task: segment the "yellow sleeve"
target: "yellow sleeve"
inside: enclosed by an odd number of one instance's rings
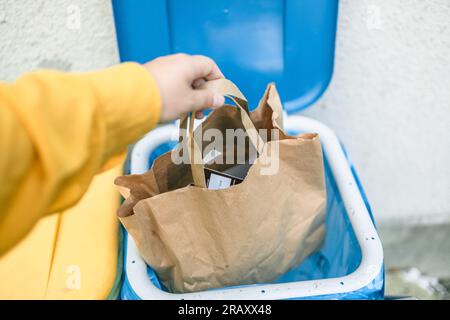
[[[28,74],[11,84],[0,84],[0,256],[26,235],[41,216],[62,210],[76,203],[87,189],[95,174],[121,161],[128,145],[138,139],[156,125],[160,118],[161,98],[155,81],[143,67],[134,63],[127,63],[98,72],[79,74],[68,74],[52,71],[39,71]]]

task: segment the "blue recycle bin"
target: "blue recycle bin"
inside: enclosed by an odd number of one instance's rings
[[[370,207],[356,173],[341,143],[331,130],[318,121],[295,114],[313,104],[326,89],[332,77],[338,5],[338,0],[166,0],[113,0],[113,4],[121,61],[146,62],[158,56],[178,52],[209,55],[218,63],[225,75],[239,86],[248,98],[250,106],[256,106],[268,82],[276,82],[286,113],[285,129],[291,133],[316,132],[320,134],[324,152],[327,194],[326,238],[323,247],[298,266],[272,283],[249,285],[182,294],[172,294],[162,287],[155,273],[142,259],[132,238],[125,234],[125,271],[121,295],[122,299],[384,299],[384,278],[383,251],[375,226]],[[148,170],[156,157],[174,147],[177,128],[174,124],[156,128],[135,145],[131,154],[130,173],[142,173]]]

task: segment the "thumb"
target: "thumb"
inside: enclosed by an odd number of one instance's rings
[[[215,93],[207,89],[195,89],[197,90],[193,90],[193,107],[194,111],[201,110],[207,108],[211,108],[215,109],[220,107],[224,105],[225,101],[225,100],[224,96]]]

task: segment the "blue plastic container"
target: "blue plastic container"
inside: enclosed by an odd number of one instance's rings
[[[275,82],[287,112],[293,113],[305,108],[314,102],[326,89],[332,75],[338,4],[337,0],[190,0],[113,0],[117,36],[122,61],[135,61],[143,63],[159,56],[176,52],[207,55],[215,59],[227,77],[243,90],[251,106],[256,106],[268,82]]]
[[[370,208],[354,169],[348,160],[344,150],[332,131],[317,121],[303,117],[291,115],[313,104],[326,89],[332,76],[338,4],[337,0],[168,0],[113,0],[117,34],[122,61],[146,62],[158,56],[176,52],[208,55],[215,59],[227,77],[237,84],[248,98],[250,106],[256,106],[268,82],[275,81],[287,113],[286,128],[292,132],[306,131],[319,132],[324,149],[328,203],[326,240],[323,248],[273,284],[262,284],[221,289],[189,294],[179,295],[165,292],[152,269],[147,266],[140,256],[132,239],[125,244],[125,273],[122,295],[124,299],[236,298],[251,299],[265,298],[286,299],[382,299],[384,294],[384,275],[382,246],[375,229]],[[153,131],[136,145],[131,155],[131,173],[144,173],[156,157],[173,146],[172,135],[176,127],[170,125]]]

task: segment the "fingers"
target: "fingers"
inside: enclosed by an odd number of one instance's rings
[[[195,118],[200,120],[204,118],[204,114],[203,111],[196,111],[195,114]]]
[[[198,55],[190,57],[194,60],[195,72],[194,74],[196,78],[193,82],[191,86],[195,89],[195,110],[201,110],[205,108],[218,108],[222,106],[225,102],[225,98],[220,95],[215,95],[207,90],[203,90],[197,89],[204,85],[206,81],[224,78],[224,76],[215,62],[211,59],[205,56]],[[194,116],[198,119],[202,119],[204,115],[202,111],[196,111]]]
[[[198,111],[202,110],[206,108],[211,108],[215,109],[220,107],[224,105],[226,99],[222,96],[214,93],[207,89],[195,89],[197,90],[193,90],[193,107],[194,111]]]
[[[195,89],[202,87],[205,83],[207,81],[203,78],[199,78],[197,79],[192,83],[192,87]]]
[[[201,78],[207,80],[213,80],[223,78],[225,77],[215,62],[210,58],[205,56],[199,55],[195,55],[190,57],[193,64],[193,81]]]

